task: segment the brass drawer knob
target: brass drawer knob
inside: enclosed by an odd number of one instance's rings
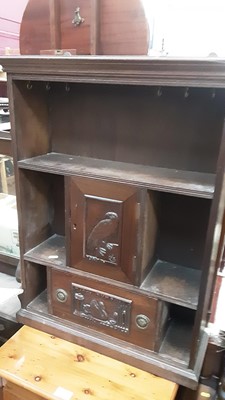
[[[56,295],[57,301],[62,302],[62,303],[66,302],[68,298],[68,294],[65,290],[60,288],[61,289],[57,289],[56,291]]]
[[[150,323],[150,320],[146,315],[140,314],[136,316],[136,326],[140,329],[147,329]]]

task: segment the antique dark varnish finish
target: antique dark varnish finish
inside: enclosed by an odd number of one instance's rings
[[[224,208],[224,169],[225,143],[224,134],[225,70],[223,61],[205,61],[115,57],[60,57],[44,58],[20,57],[0,60],[8,73],[14,158],[16,171],[21,253],[21,272],[24,291],[21,308],[18,317],[21,322],[46,331],[192,388],[196,387],[207,344],[207,335],[205,331],[216,274],[216,257]]]
[[[116,183],[77,177],[67,179],[69,198],[69,202],[68,207],[70,215],[70,219],[68,237],[68,247],[69,251],[67,265],[102,276],[139,285],[146,274],[145,270],[151,260],[155,239],[157,232],[157,223],[152,199],[139,189],[130,185],[123,185]],[[143,243],[148,240],[149,244],[145,253],[147,253],[142,255]],[[75,247],[73,243],[77,244]]]
[[[49,295],[51,299],[51,308],[54,315],[91,328],[126,341],[148,349],[158,350],[158,326],[164,326],[166,318],[162,319],[162,307],[165,307],[162,302],[148,296],[138,294],[131,290],[123,290],[115,285],[105,284],[97,280],[66,273],[52,269],[50,275]],[[142,313],[143,309],[149,320],[147,328],[141,330],[137,328],[136,320]],[[68,294],[68,298],[64,301],[59,302],[57,299],[57,294],[59,290],[63,290]]]

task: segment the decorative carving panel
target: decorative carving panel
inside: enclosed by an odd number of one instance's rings
[[[89,196],[85,196],[85,212],[86,216],[85,221],[85,256],[88,260],[96,262],[107,263],[114,265],[119,265],[120,261],[121,239],[121,231],[122,217],[121,202],[111,201],[106,199],[96,198]]]
[[[77,316],[91,321],[99,325],[101,325],[127,333],[129,332],[130,326],[130,319],[131,307],[132,301],[105,293],[105,292],[95,290],[81,285],[77,285],[73,283],[72,285],[73,307],[73,313]]]

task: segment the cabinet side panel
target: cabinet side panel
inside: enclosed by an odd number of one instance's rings
[[[158,224],[156,212],[157,202],[157,196],[150,192],[145,193],[144,210],[143,217],[140,228],[141,232],[143,232],[141,238],[141,254],[142,254],[140,283],[142,283],[146,276],[151,265],[154,261],[155,249],[157,237],[158,229]]]
[[[203,260],[202,277],[199,296],[199,302],[196,317],[193,333],[193,338],[190,362],[190,368],[194,367],[199,340],[199,336],[202,334],[201,329],[203,329],[208,321],[210,304],[212,297],[212,293],[215,282],[217,270],[216,260],[219,247],[219,243],[222,226],[222,222],[225,203],[225,177],[224,173],[225,167],[225,123],[224,123],[220,154],[218,159],[215,192],[214,198],[212,204],[209,223],[205,245],[205,251]]]

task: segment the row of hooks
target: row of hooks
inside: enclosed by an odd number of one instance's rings
[[[184,90],[184,98],[187,99],[190,95],[190,88],[188,87],[187,86]],[[161,97],[163,94],[163,88],[160,86],[159,86],[156,93],[157,97]],[[214,99],[216,96],[216,91],[215,89],[211,89],[211,97]],[[47,82],[45,86],[46,90],[49,91],[51,90],[51,86],[49,82]],[[27,84],[27,89],[30,90],[34,87],[30,81]],[[70,91],[70,86],[67,82],[65,85],[65,91],[68,92]]]
[[[29,81],[26,86],[28,90],[32,90],[33,89],[33,85],[31,81]],[[48,92],[49,91],[51,90],[51,86],[49,82],[47,82],[45,86],[45,88]],[[70,91],[70,86],[67,82],[65,85],[65,89],[67,93],[68,92]]]
[[[184,90],[184,98],[187,99],[190,95],[190,88],[188,87],[187,86]],[[163,95],[163,91],[162,87],[158,87],[157,92],[157,96],[160,97]],[[216,96],[216,91],[215,89],[211,89],[211,97],[214,99]]]

